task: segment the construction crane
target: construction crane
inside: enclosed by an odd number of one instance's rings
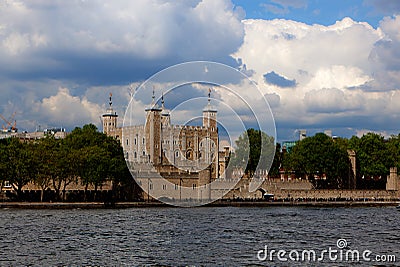
[[[16,114],[16,112],[14,112],[9,119],[7,119],[3,116],[0,113],[0,116],[2,119],[7,125],[7,126],[2,125],[2,131],[5,132],[16,132],[19,130],[16,127],[16,119],[15,121],[14,118]],[[13,121],[14,119],[14,122],[11,121]]]

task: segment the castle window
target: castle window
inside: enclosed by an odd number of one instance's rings
[[[145,151],[142,151],[143,156],[145,156]]]
[[[128,147],[129,143],[129,139],[126,139],[126,144]]]
[[[165,190],[167,189],[167,185],[163,184],[162,189]]]
[[[175,190],[178,190],[178,186],[179,185],[175,184]]]
[[[143,138],[142,141],[143,144],[145,144],[145,138]]]
[[[137,152],[135,150],[134,155],[135,160],[137,157]]]
[[[192,184],[192,186],[193,190],[197,188],[197,185],[196,184]]]
[[[180,157],[179,156],[179,151],[176,151],[175,154],[176,158]]]
[[[137,143],[137,139],[135,137],[134,142],[135,146]]]
[[[129,157],[129,153],[127,152],[126,152],[126,159],[130,158]]]
[[[149,185],[149,189],[152,190],[153,190],[153,184],[151,182]]]

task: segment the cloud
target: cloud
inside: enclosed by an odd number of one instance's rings
[[[306,93],[304,97],[304,103],[308,112],[321,113],[336,113],[348,111],[353,111],[362,109],[363,99],[362,94],[352,94],[336,88],[323,88],[325,89],[313,90]]]
[[[264,95],[269,104],[272,109],[275,108],[279,107],[280,103],[280,97],[279,95],[275,93],[270,93],[272,94],[266,94]]]
[[[307,0],[271,0],[271,3],[264,3],[260,5],[263,7],[269,12],[280,15],[289,13],[289,9],[294,8],[294,9],[305,8],[307,7]]]
[[[350,127],[355,135],[355,129],[365,128],[394,130],[392,121],[398,119],[398,91],[400,87],[400,48],[400,36],[397,29],[400,28],[400,16],[385,17],[376,29],[364,22],[356,22],[349,18],[345,18],[332,25],[325,26],[316,24],[312,25],[283,19],[267,20],[244,20],[245,35],[243,44],[233,56],[241,59],[241,64],[254,71],[252,78],[265,94],[276,94],[279,98],[279,105],[273,106],[273,111],[278,127],[278,133],[280,129],[313,128],[321,130],[325,127],[332,128],[349,135]],[[294,89],[288,90],[283,85],[291,85]]]
[[[296,82],[297,81],[288,79],[272,71],[263,75],[266,82],[270,84],[275,85],[279,87],[286,88],[290,87],[294,87],[296,86]]]
[[[400,12],[400,2],[396,0],[364,0],[364,4],[367,5],[372,6],[376,9],[375,12],[380,12],[384,14],[391,13],[396,13]]]
[[[67,88],[59,88],[57,94],[43,99],[37,103],[35,109],[38,114],[40,114],[43,119],[53,126],[58,126],[69,127],[80,126],[84,124],[91,123],[98,125],[100,121],[99,117],[102,113],[102,110],[99,105],[91,102],[85,97],[72,96]]]
[[[236,51],[243,39],[244,30],[241,22],[243,12],[228,0],[166,1],[151,1],[143,0],[131,1],[117,0],[111,3],[96,0],[92,1],[34,1],[30,2],[16,1],[4,1],[0,9],[0,72],[22,78],[27,76],[41,78],[45,77],[78,79],[83,82],[94,83],[99,80],[106,82],[108,77],[110,84],[120,81],[128,82],[140,78],[144,79],[164,67],[183,61],[205,59],[235,64],[229,54]]]

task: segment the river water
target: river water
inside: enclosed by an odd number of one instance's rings
[[[189,266],[378,266],[400,266],[400,212],[393,207],[369,208],[318,208],[284,207],[245,208],[225,207],[201,207],[199,208],[151,208],[76,210],[28,210],[8,209],[0,210],[0,266]],[[346,247],[340,248],[346,254],[346,250],[371,251],[366,259],[361,258],[357,263],[355,258],[338,258],[339,250],[337,241],[348,242]],[[315,251],[319,259],[297,257],[305,249]],[[265,258],[265,250],[269,256],[272,250],[283,250],[287,253],[278,259],[276,253]],[[330,248],[337,250],[336,257],[329,257],[321,252]],[[376,262],[375,255],[387,257],[385,263]]]

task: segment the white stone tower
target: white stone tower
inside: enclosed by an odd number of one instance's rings
[[[113,110],[112,103],[112,93],[110,93],[109,98],[109,106],[106,111],[106,113],[102,115],[103,121],[102,119],[103,125],[103,133],[104,133],[110,136],[113,136],[113,134],[117,128],[117,121],[118,117],[117,113]]]
[[[170,112],[169,110],[165,108],[164,103],[164,97],[162,93],[161,103],[162,103],[161,109],[162,109],[161,115],[162,119],[162,126],[166,126],[170,125]]]
[[[217,131],[217,111],[215,107],[211,106],[211,102],[210,104],[211,98],[211,89],[209,89],[208,98],[208,102],[207,106],[203,109],[203,126],[209,128],[211,132]]]
[[[217,112],[216,108],[211,105],[211,89],[209,89],[207,106],[203,110],[203,127],[207,128],[206,149],[206,153],[205,158],[206,162],[213,162],[210,166],[210,175],[213,179],[218,177],[218,166],[219,162],[218,157],[218,151],[219,143],[217,123]]]
[[[147,113],[146,117],[145,130],[146,148],[147,154],[149,158],[148,159],[152,164],[157,165],[161,164],[162,159],[161,158],[161,139],[162,135],[161,128],[161,112],[162,110],[155,102],[154,88],[153,91],[152,101],[151,106],[145,109],[146,113]]]

